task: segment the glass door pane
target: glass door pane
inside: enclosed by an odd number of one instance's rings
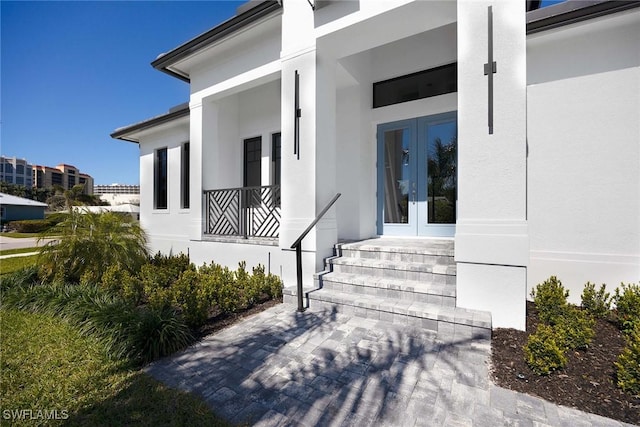
[[[384,211],[384,223],[391,224],[408,224],[409,220],[409,188],[411,175],[410,160],[411,152],[410,147],[409,132],[405,129],[397,129],[384,132],[384,140],[383,144],[384,156]]]
[[[427,178],[427,223],[432,224],[454,224],[456,220],[457,176],[457,130],[455,121],[447,122],[429,125],[427,129],[427,154],[426,158]]]

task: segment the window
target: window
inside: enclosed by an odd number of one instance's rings
[[[52,181],[52,185],[58,185],[62,186],[63,182],[63,176],[61,173],[57,172],[52,172],[51,177]]]
[[[184,210],[189,208],[190,198],[190,180],[190,146],[189,142],[185,142],[182,147],[181,164],[182,162],[181,173],[181,206]]]
[[[261,186],[261,149],[262,143],[261,136],[244,140],[244,172],[243,187],[252,187]]]
[[[272,170],[271,185],[280,185],[281,181],[281,133],[277,133],[272,135]]]
[[[16,181],[14,182],[18,185],[24,185],[24,177],[22,176],[16,176]]]
[[[373,108],[376,108],[440,95],[457,91],[457,63],[453,63],[384,81],[378,82],[373,84]]]
[[[68,177],[68,184],[70,190],[75,184],[76,186],[76,177],[71,175],[69,176]]]
[[[154,172],[154,209],[167,209],[167,180],[168,176],[167,153],[167,148],[157,149],[155,153]]]
[[[16,174],[24,175],[24,165],[20,164],[17,164],[16,167]]]

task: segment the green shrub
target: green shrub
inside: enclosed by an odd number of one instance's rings
[[[161,287],[157,287],[151,288],[144,286],[144,298],[146,298],[146,301],[151,308],[155,310],[163,310],[172,306],[173,300],[174,300],[173,295],[172,288],[170,287],[165,288]]]
[[[139,305],[142,301],[144,296],[144,289],[142,283],[139,278],[131,275],[127,272],[124,272],[121,281],[121,286],[120,293],[123,298],[127,301],[135,305]]]
[[[17,271],[0,276],[0,295],[12,288],[23,285],[31,285],[40,282],[39,272],[39,268],[34,265],[17,270]]]
[[[56,225],[68,219],[69,217],[69,213],[63,212],[57,212],[46,215],[46,220],[49,221],[52,225]]]
[[[282,297],[282,293],[283,285],[280,277],[270,273],[265,277],[264,290],[270,299],[276,299]]]
[[[594,330],[595,320],[585,312],[574,306],[568,306],[563,315],[557,319],[559,320],[554,327],[558,336],[562,338],[564,346],[569,349],[583,349],[588,347],[592,340],[595,334]]]
[[[614,299],[619,326],[623,331],[628,332],[632,330],[640,324],[640,285],[634,284],[628,284],[621,283],[620,287],[616,289]]]
[[[236,278],[234,272],[227,268],[213,262],[209,265],[205,264],[199,268],[199,272],[201,276],[201,284],[203,291],[207,296],[212,305],[217,307],[223,313],[230,313],[236,311],[240,308],[240,293],[236,283]]]
[[[617,385],[625,391],[640,397],[640,325],[636,324],[633,330],[629,331],[626,337],[626,346],[616,362],[615,363],[617,370]]]
[[[539,324],[535,333],[530,335],[524,348],[525,357],[527,363],[534,373],[541,375],[547,375],[553,371],[562,368],[566,366],[567,360],[565,354],[565,350],[562,344],[563,338],[559,336],[553,328],[544,324]]]
[[[195,270],[185,270],[172,287],[172,300],[175,305],[179,307],[185,320],[190,327],[196,328],[205,323],[208,317],[208,313],[211,303],[206,291],[200,283],[201,274]]]
[[[596,291],[594,283],[587,282],[583,290],[581,297],[581,305],[588,313],[597,318],[605,318],[610,314],[612,300],[609,292],[606,292],[606,285],[602,284],[600,288]]]
[[[532,290],[531,295],[539,312],[539,316],[541,321],[550,325],[554,325],[566,310],[569,291],[565,290],[560,280],[557,279],[556,276],[551,276],[549,279],[538,285]]]
[[[143,309],[138,311],[138,319],[131,331],[131,348],[134,359],[142,363],[146,363],[174,353],[190,345],[193,341],[193,336],[189,328],[172,308],[167,308],[160,310],[153,310]]]
[[[139,277],[147,294],[148,289],[161,288],[168,288],[177,280],[181,273],[169,268],[162,267],[151,264],[146,264],[141,267],[139,274]]]
[[[157,252],[154,256],[149,259],[149,263],[154,266],[161,268],[170,273],[176,280],[180,275],[180,274],[190,268],[195,268],[186,254],[181,253],[177,255],[170,254],[165,256],[161,252]]]
[[[259,297],[260,291],[259,286],[257,289],[253,287],[254,283],[251,276],[246,269],[246,261],[241,261],[235,273],[235,286],[237,289],[239,299],[238,304],[238,309],[243,309],[253,305]]]
[[[40,251],[41,275],[50,280],[56,279],[77,283],[84,277],[84,282],[99,283],[108,267],[114,266],[132,273],[137,272],[148,259],[145,234],[138,224],[129,217],[110,212],[100,213],[84,213],[74,212],[48,232],[58,237],[57,243],[47,243]]]
[[[172,307],[164,307],[157,309],[150,307],[137,307],[123,299],[115,293],[109,292],[96,285],[88,285],[53,283],[24,283],[11,287],[7,292],[3,292],[3,307],[11,308],[60,317],[77,326],[82,334],[100,339],[104,344],[109,356],[116,359],[125,358],[137,363],[144,363],[172,353],[191,343],[193,338],[187,325]]]
[[[115,266],[109,266],[102,277],[100,284],[103,289],[120,294],[125,300],[137,306],[142,301],[143,295],[143,288],[142,283],[136,276],[132,276],[127,270],[122,270]]]
[[[39,233],[44,232],[50,229],[54,224],[48,220],[44,219],[35,219],[33,220],[27,220],[11,221],[9,224],[9,228],[17,232],[22,233]]]

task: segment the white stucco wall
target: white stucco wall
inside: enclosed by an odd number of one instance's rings
[[[189,209],[181,209],[181,162],[182,144],[189,141],[189,126],[187,120],[182,120],[175,123],[163,126],[141,136],[139,144],[140,148],[140,183],[141,187],[140,202],[140,224],[147,233],[151,252],[180,253],[188,251],[188,243]],[[154,209],[154,165],[155,151],[162,148],[167,148],[168,176],[168,190],[167,209]]]
[[[539,35],[529,40],[528,47],[528,178],[528,208],[531,243],[531,257],[528,278],[528,290],[551,275],[557,275],[570,291],[570,300],[579,303],[583,286],[588,281],[607,284],[610,289],[622,282],[636,282],[640,277],[640,51],[640,12],[632,12],[612,16]]]

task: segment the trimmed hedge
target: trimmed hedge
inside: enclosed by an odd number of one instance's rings
[[[8,225],[9,229],[13,230],[20,233],[41,233],[47,231],[56,224],[48,219],[36,219],[34,220],[27,220],[11,221]]]
[[[140,275],[142,286],[141,299],[156,309],[171,307],[178,309],[192,329],[203,325],[212,313],[217,312],[227,314],[246,309],[260,302],[281,297],[282,293],[282,284],[279,278],[271,274],[266,274],[263,266],[259,265],[253,268],[251,273],[247,271],[245,262],[240,262],[236,272],[212,262],[197,268],[192,264],[186,265],[181,261],[169,261],[154,266],[150,264],[143,266]]]

